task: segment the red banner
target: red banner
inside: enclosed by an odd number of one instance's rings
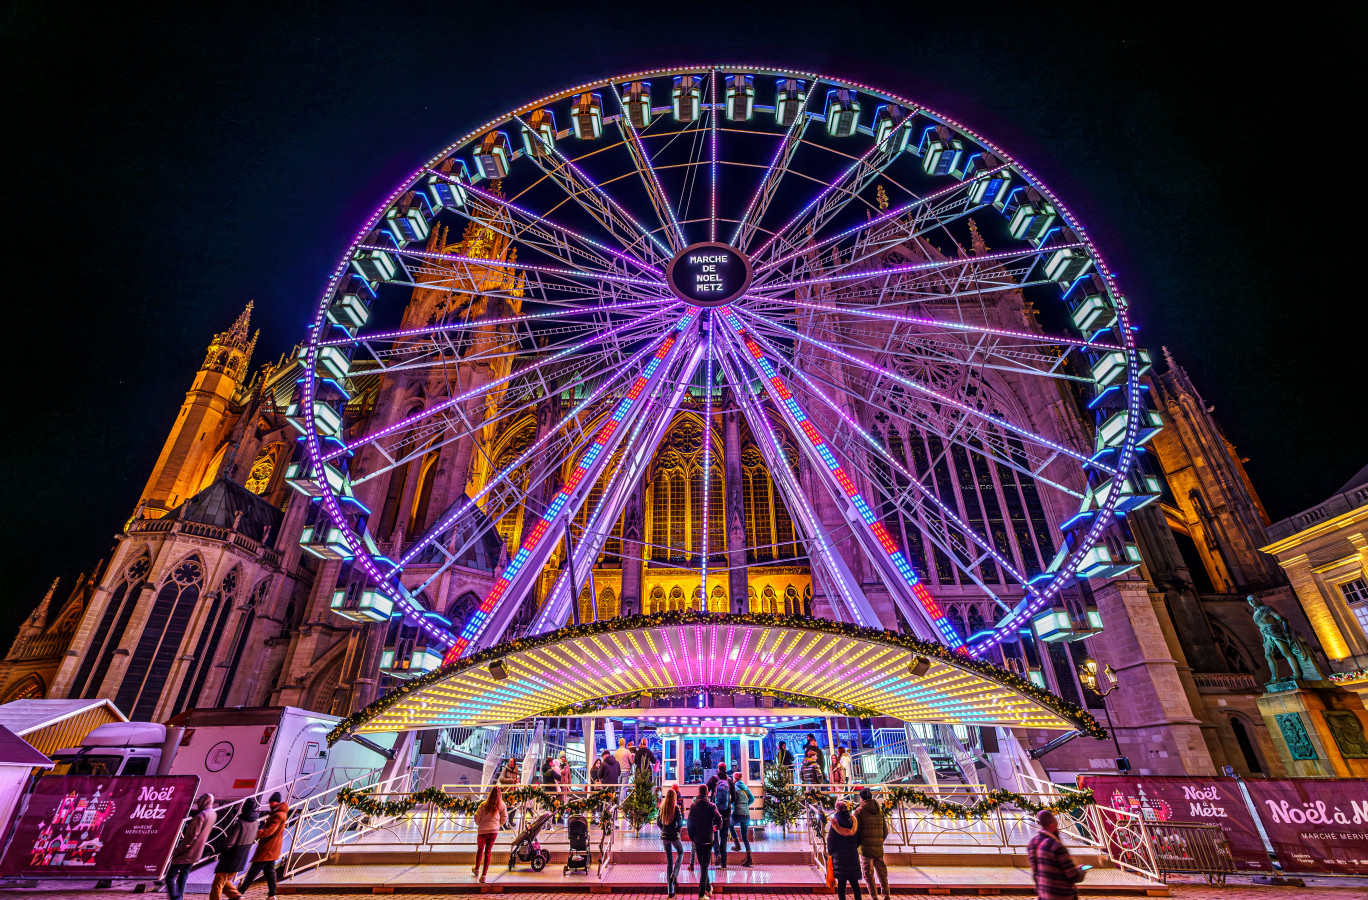
[[[0,877],[97,879],[114,878],[161,879],[199,784],[196,776],[49,776],[38,779],[13,823],[12,838],[0,863]]]
[[[1220,825],[1226,837],[1237,869],[1243,871],[1270,871],[1272,867],[1256,825],[1249,811],[1236,779],[1223,777],[1197,777],[1080,775],[1078,779],[1080,788],[1092,788],[1100,805],[1132,813],[1146,820],[1161,822],[1191,822]],[[1112,848],[1114,858],[1126,848]]]
[[[1247,780],[1245,784],[1266,832],[1285,871],[1291,872],[1351,875],[1368,875],[1368,782],[1361,779],[1297,779],[1293,780]]]

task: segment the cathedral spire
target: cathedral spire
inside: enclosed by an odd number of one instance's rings
[[[245,343],[249,327],[251,314],[254,306],[254,300],[249,300],[245,308],[228,332],[226,333],[228,337],[236,339],[237,341]]]

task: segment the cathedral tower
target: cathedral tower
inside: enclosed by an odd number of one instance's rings
[[[215,335],[209,346],[205,359],[184,401],[140,498],[142,515],[157,519],[200,490],[216,473],[210,470],[222,443],[222,434],[233,425],[230,408],[242,389],[259,332],[249,337],[248,330],[253,303],[249,302],[230,330]]]

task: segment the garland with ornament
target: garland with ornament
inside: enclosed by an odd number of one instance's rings
[[[1009,804],[1032,814],[1046,809],[1056,814],[1071,814],[1097,803],[1092,789],[1086,789],[1072,793],[1059,801],[1047,804],[1039,804],[1021,794],[1001,789],[991,790],[980,800],[968,805],[947,801],[914,788],[904,787],[891,787],[882,793],[881,806],[886,816],[899,805],[925,806],[934,816],[964,820],[986,818],[990,813],[1002,806]],[[838,798],[832,794],[809,788],[804,795],[805,802],[833,810]]]
[[[356,809],[366,815],[392,817],[406,815],[420,805],[435,806],[443,811],[471,815],[484,800],[485,796],[454,796],[434,786],[394,800],[378,800],[366,790],[343,788],[337,793],[338,804]],[[550,792],[538,786],[528,785],[501,790],[505,803],[516,804],[532,801],[542,809],[553,813],[563,811],[571,815],[586,813],[616,799],[618,792],[616,788],[601,789],[588,795],[564,801],[558,792]]]
[[[1332,673],[1328,676],[1329,680],[1335,683],[1348,683],[1368,680],[1368,668],[1361,667],[1354,670],[1346,672],[1338,672]]]
[[[587,716],[605,709],[611,709],[640,700],[668,700],[691,699],[702,693],[733,697],[756,694],[773,698],[779,703],[792,707],[809,707],[839,715],[861,718],[872,718],[881,714],[871,708],[828,700],[814,696],[767,690],[751,690],[700,685],[692,688],[684,687],[627,692],[607,697],[591,699],[555,708],[540,714],[549,718]]]
[[[573,639],[635,629],[697,625],[716,625],[764,628],[790,628],[836,635],[906,650],[980,676],[1028,698],[1094,738],[1105,739],[1109,734],[1090,712],[1055,695],[1007,669],[970,657],[966,652],[950,650],[942,644],[891,631],[805,616],[761,613],[708,613],[690,609],[621,617],[567,626],[556,631],[505,641],[407,681],[359,711],[343,719],[327,736],[330,746],[415,693],[462,672],[517,653]],[[552,715],[547,710],[531,717]]]

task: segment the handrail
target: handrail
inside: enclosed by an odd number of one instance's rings
[[[596,874],[601,877],[604,869],[611,866],[614,850],[616,826],[616,820],[618,812],[618,805],[615,801],[603,808],[602,813],[602,828],[599,845],[599,861]]]

